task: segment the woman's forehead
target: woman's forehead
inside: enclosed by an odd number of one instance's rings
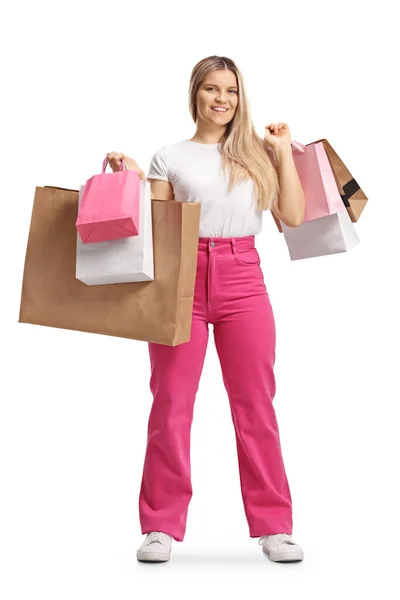
[[[215,85],[219,85],[228,87],[231,86],[237,86],[236,77],[232,71],[228,70],[219,70],[208,73],[204,80],[204,84],[211,83]]]

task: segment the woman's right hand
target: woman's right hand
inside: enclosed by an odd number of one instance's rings
[[[125,160],[126,170],[131,170],[135,171],[139,174],[139,178],[142,180],[146,179],[146,175],[136,162],[135,160],[131,158],[126,156],[123,153],[111,152],[107,154],[107,158],[109,162],[111,168],[114,173],[120,171],[122,159]]]

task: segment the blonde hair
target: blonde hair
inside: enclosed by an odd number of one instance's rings
[[[279,179],[270,155],[274,153],[257,134],[251,121],[249,105],[244,86],[243,77],[239,69],[231,59],[223,56],[210,56],[197,63],[191,72],[189,91],[189,109],[195,124],[197,119],[196,97],[198,89],[208,73],[216,70],[229,69],[235,74],[238,88],[238,102],[234,117],[227,125],[226,130],[221,142],[222,168],[229,177],[229,192],[241,180],[253,179],[255,186],[257,210],[270,210],[276,205],[279,192]]]

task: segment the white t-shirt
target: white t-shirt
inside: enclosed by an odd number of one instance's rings
[[[228,194],[228,187],[229,179],[223,175],[219,144],[205,144],[188,140],[184,140],[177,143],[161,147],[152,157],[147,177],[149,179],[157,179],[170,182],[173,188],[175,201],[200,202],[201,206],[199,237],[238,237],[258,234],[262,228],[262,216],[264,211],[257,210],[256,202],[252,195],[256,193],[253,180],[241,181]]]

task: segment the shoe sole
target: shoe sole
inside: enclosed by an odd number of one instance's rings
[[[165,554],[165,555],[157,553],[147,552],[148,553],[143,553],[137,554],[137,560],[143,562],[166,562],[170,559],[170,555]]]
[[[267,551],[263,549],[263,551],[272,561],[277,562],[295,562],[302,561],[304,557],[304,553],[294,552],[288,552],[284,554],[279,554],[277,555],[272,553],[272,554]]]

